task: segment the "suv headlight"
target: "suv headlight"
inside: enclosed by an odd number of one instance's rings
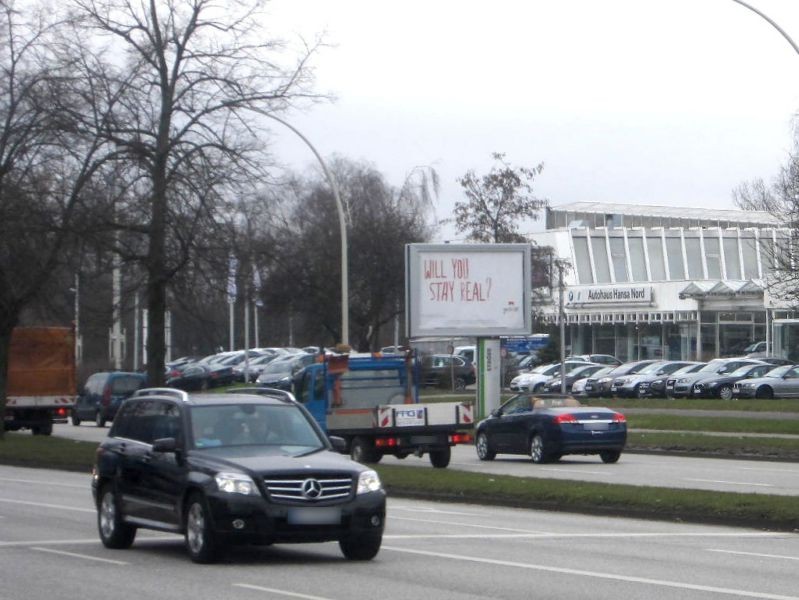
[[[247,475],[238,473],[231,473],[223,472],[215,475],[215,480],[219,491],[227,493],[233,493],[245,495],[257,495],[258,491],[252,478]]]
[[[356,492],[358,495],[366,493],[378,491],[383,487],[376,471],[372,470],[368,470],[360,473]]]

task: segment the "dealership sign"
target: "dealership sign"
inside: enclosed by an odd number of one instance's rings
[[[566,305],[593,305],[623,303],[632,304],[651,304],[653,295],[651,286],[603,286],[568,290]]]
[[[472,336],[528,335],[531,329],[530,290],[530,246],[525,244],[410,244],[406,246],[406,297],[408,337],[457,335]]]

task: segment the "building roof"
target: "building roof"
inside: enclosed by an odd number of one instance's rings
[[[763,211],[745,211],[737,209],[717,209],[697,207],[682,207],[611,203],[589,202],[576,202],[567,204],[548,207],[551,211],[575,213],[612,214],[633,215],[637,216],[695,220],[710,222],[720,221],[725,222],[755,223],[763,225],[780,225],[780,220],[769,212]]]

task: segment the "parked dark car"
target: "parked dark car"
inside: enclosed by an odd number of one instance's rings
[[[291,391],[293,379],[304,367],[312,363],[316,360],[316,355],[301,352],[301,353],[276,358],[263,368],[256,380],[258,385],[287,391]]]
[[[566,373],[565,378],[565,388],[567,393],[572,392],[572,387],[575,381],[586,378],[606,368],[609,365],[586,363],[585,366],[575,368]],[[545,388],[547,392],[561,392],[562,388],[560,375],[555,375],[546,383]]]
[[[642,381],[639,387],[639,397],[644,398],[648,397],[657,398],[666,398],[667,380],[694,373],[703,367],[708,363],[700,362],[695,362],[687,365],[670,374],[664,374],[655,378],[651,381]]]
[[[756,359],[738,358],[720,358],[709,361],[704,367],[693,373],[668,378],[666,386],[666,393],[667,397],[679,398],[692,396],[694,384],[706,379],[721,375],[728,374],[743,366],[748,365],[763,364],[761,360]]]
[[[423,386],[442,387],[453,387],[457,390],[462,390],[468,385],[475,383],[476,379],[474,364],[459,356],[446,354],[436,354],[422,357],[420,367],[420,380]]]
[[[181,369],[174,369],[170,370],[167,376],[166,383],[167,387],[172,387],[186,391],[203,391],[208,389],[212,386],[211,369],[208,365],[196,363],[186,365]]]
[[[188,555],[196,563],[214,562],[228,545],[337,541],[346,559],[369,560],[379,552],[384,528],[386,496],[376,472],[332,450],[344,450],[344,439],[328,439],[307,411],[289,396],[275,397],[247,394],[212,394],[190,395],[180,391],[160,388],[143,391],[125,402],[105,441],[98,447],[92,481],[100,541],[108,548],[130,548],[140,527],[183,534]]]
[[[512,397],[486,419],[478,423],[476,430],[476,451],[480,460],[493,460],[498,453],[529,455],[535,464],[558,460],[565,454],[599,454],[604,463],[617,463],[626,442],[627,430],[626,419],[622,414],[606,408],[582,406],[573,398],[554,398],[542,399],[526,392]]]
[[[727,374],[720,374],[700,381],[694,384],[692,394],[692,396],[702,398],[719,398],[725,400],[729,400],[733,398],[733,387],[735,383],[743,380],[763,377],[771,370],[778,368],[775,364],[765,364],[745,365]]]
[[[71,414],[71,421],[73,425],[78,426],[84,421],[93,421],[99,427],[104,427],[107,421],[113,421],[122,402],[136,391],[146,386],[146,374],[134,372],[111,371],[94,373],[86,381],[77,398]]]
[[[610,396],[612,393],[612,387],[613,383],[616,378],[637,373],[649,365],[661,361],[653,360],[639,360],[625,363],[616,367],[609,373],[599,379],[594,383],[589,380],[586,386],[586,391],[592,396]]]
[[[673,373],[682,368],[690,365],[690,361],[657,361],[645,367],[638,372],[615,378],[611,387],[611,393],[616,396],[623,397],[643,397],[643,393],[641,389],[643,383],[660,379]]]

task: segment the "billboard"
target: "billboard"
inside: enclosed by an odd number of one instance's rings
[[[531,329],[530,288],[531,275],[530,244],[408,244],[406,248],[406,313],[407,333],[410,338],[423,337],[465,336],[488,337],[507,335],[528,335]]]

